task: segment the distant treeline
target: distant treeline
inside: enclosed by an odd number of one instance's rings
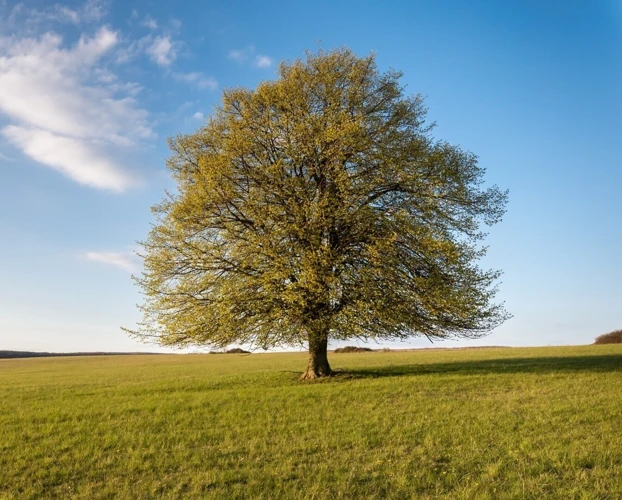
[[[44,352],[16,351],[4,351],[0,350],[0,359],[15,358],[47,357],[86,356],[98,356],[121,355],[149,355],[160,354],[162,353],[133,352],[78,352],[66,353]]]

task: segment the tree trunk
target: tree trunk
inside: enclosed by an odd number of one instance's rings
[[[333,373],[329,364],[327,356],[327,348],[328,342],[326,338],[320,338],[311,334],[309,337],[309,358],[307,370],[301,377],[302,380],[310,380],[329,376]]]

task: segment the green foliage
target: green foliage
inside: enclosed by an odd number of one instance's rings
[[[319,345],[327,339],[400,339],[419,334],[438,339],[452,336],[475,337],[486,333],[508,317],[501,306],[493,303],[498,272],[479,270],[477,261],[482,255],[480,225],[498,223],[504,211],[507,193],[483,186],[484,171],[473,154],[432,138],[421,96],[405,97],[396,72],[379,73],[373,55],[362,59],[346,49],[307,55],[306,59],[280,65],[278,80],[261,83],[255,90],[235,89],[225,91],[219,108],[197,132],[169,140],[173,154],[168,163],[179,190],[153,209],[158,220],[144,245],[145,272],[136,280],[145,293],[144,318],[135,336],[169,345],[250,343],[263,347],[300,344],[314,337]]]
[[[343,498],[440,498],[455,500],[481,498],[620,498],[622,494],[622,437],[620,420],[622,345],[549,348],[529,348],[341,354],[333,360],[349,374],[302,385],[296,378],[305,353],[240,356],[178,355],[0,360],[0,498],[202,498]]]
[[[622,344],[622,330],[616,330],[607,334],[599,335],[595,340],[594,344]]]

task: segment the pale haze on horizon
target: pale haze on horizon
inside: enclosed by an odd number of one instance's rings
[[[429,121],[438,123],[433,136],[474,152],[487,170],[486,181],[509,190],[508,212],[501,223],[491,228],[483,267],[503,270],[498,297],[514,317],[483,339],[436,342],[434,346],[502,345],[515,346],[589,344],[598,335],[622,327],[622,230],[622,1],[504,1],[338,2],[230,1],[200,2],[129,2],[97,0],[62,2],[0,0],[0,339],[0,350],[59,351],[163,351],[131,339],[120,327],[132,328],[141,317],[135,306],[142,298],[129,276],[142,270],[136,241],[144,239],[153,219],[149,208],[175,187],[165,168],[167,137],[196,130],[212,112],[225,87],[252,87],[275,76],[279,61],[303,57],[305,52],[347,46],[360,56],[375,52],[379,69],[401,69],[406,93],[425,95]],[[390,347],[430,347],[426,338],[401,343],[379,342]]]

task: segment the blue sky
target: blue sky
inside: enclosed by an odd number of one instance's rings
[[[489,253],[481,265],[504,270],[499,296],[514,317],[488,337],[475,342],[444,342],[439,345],[527,345],[588,344],[598,334],[622,327],[622,196],[622,3],[617,0],[363,1],[270,1],[146,2],[96,1],[62,3],[0,0],[0,349],[64,351],[89,350],[156,350],[131,340],[119,327],[132,327],[140,316],[134,305],[141,299],[129,276],[141,268],[133,252],[152,222],[150,208],[173,185],[164,167],[167,136],[194,131],[219,100],[222,89],[234,86],[254,87],[259,81],[274,78],[277,62],[302,57],[304,51],[348,46],[361,56],[375,51],[380,69],[402,69],[408,92],[426,95],[430,121],[437,121],[436,136],[475,152],[488,171],[487,180],[511,191],[506,219],[489,232]],[[424,346],[429,343],[415,338],[409,345]]]

